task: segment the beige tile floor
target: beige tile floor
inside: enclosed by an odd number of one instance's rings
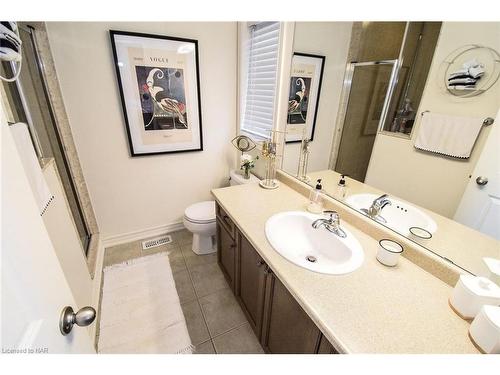
[[[171,266],[177,290],[186,321],[191,340],[196,349],[196,354],[264,353],[246,318],[231,291],[217,263],[216,254],[200,256],[193,253],[191,249],[192,237],[188,231],[182,230],[171,233],[173,243],[147,250],[142,250],[141,241],[137,241],[112,247],[105,249],[104,266],[120,263],[127,260],[160,252],[168,252]]]

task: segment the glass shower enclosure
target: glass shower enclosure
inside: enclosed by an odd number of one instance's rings
[[[36,48],[36,39],[32,27],[23,23],[18,23],[19,30],[22,43],[22,51],[23,63],[19,78],[16,82],[8,83],[3,83],[3,89],[11,114],[10,121],[27,123],[36,153],[41,164],[49,158],[54,158],[59,176],[77,229],[83,251],[87,254],[90,237],[90,232],[84,216],[71,172],[56,122],[43,74],[42,63]],[[15,70],[15,64],[2,62],[0,69],[4,75],[12,76]]]
[[[342,131],[333,169],[364,183],[375,139],[380,134],[410,138],[415,118],[425,85],[441,27],[441,22],[363,22],[356,52],[351,51],[356,61],[348,63],[344,84],[344,92],[347,97],[346,104],[342,110],[344,114],[340,127]]]

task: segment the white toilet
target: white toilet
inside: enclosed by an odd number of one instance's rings
[[[184,215],[183,222],[186,229],[193,233],[193,241],[192,248],[193,252],[199,255],[203,255],[212,253],[216,251],[216,242],[215,238],[216,230],[216,222],[215,201],[204,201],[193,204],[186,208]],[[251,183],[257,183],[261,180],[251,174],[250,179],[246,179],[234,170],[230,170],[230,186]]]

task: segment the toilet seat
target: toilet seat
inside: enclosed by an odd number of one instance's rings
[[[198,224],[207,224],[215,222],[216,218],[215,207],[215,201],[202,201],[189,206],[185,209],[184,217],[187,221]]]

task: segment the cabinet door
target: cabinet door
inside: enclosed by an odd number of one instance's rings
[[[276,354],[313,354],[317,352],[318,347],[321,334],[319,330],[313,322],[280,281],[271,272],[268,276],[266,291],[266,305],[264,313],[265,317],[262,336],[262,344],[266,352]]]
[[[331,344],[325,336],[321,335],[321,338],[318,349],[318,354],[338,354],[338,352]]]
[[[234,286],[235,282],[235,272],[236,250],[236,243],[233,239],[230,234],[221,223],[217,220],[217,249],[218,263],[224,274],[227,280],[233,291],[235,290]]]
[[[238,276],[236,295],[246,315],[249,322],[257,336],[260,337],[261,332],[265,290],[266,270],[267,266],[257,252],[245,237],[241,233],[237,232],[238,244]]]

